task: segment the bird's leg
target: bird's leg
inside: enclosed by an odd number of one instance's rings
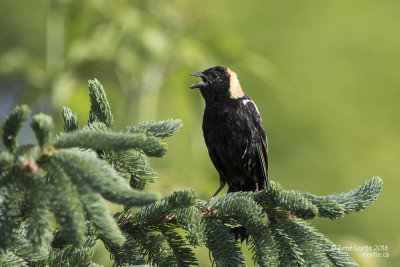
[[[207,203],[207,207],[203,213],[209,213],[210,211],[210,207],[209,205],[210,203],[215,197],[224,187],[226,183],[226,181],[223,181],[221,178],[220,180],[220,187],[218,189],[213,195]]]
[[[250,194],[254,194],[255,192],[259,191],[259,186],[257,182],[255,183],[256,187],[255,191],[250,191]]]
[[[211,198],[211,200],[223,189],[226,183],[225,181],[221,180],[220,181],[220,186],[216,192],[215,192]]]

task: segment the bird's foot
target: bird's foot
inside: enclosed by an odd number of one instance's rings
[[[287,214],[287,219],[291,221],[294,221],[296,218],[296,216],[289,212]]]
[[[209,214],[210,212],[211,211],[209,206],[207,207],[206,208],[202,213],[202,215]]]
[[[256,185],[255,183],[256,187],[255,191],[250,191],[250,194],[254,194],[254,193],[259,191],[259,187],[257,182]]]

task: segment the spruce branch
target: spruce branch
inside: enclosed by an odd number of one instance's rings
[[[3,250],[14,243],[15,238],[14,229],[18,229],[18,215],[17,211],[18,209],[17,203],[14,202],[12,189],[10,189],[8,184],[8,186],[2,186],[0,189],[0,230],[2,234],[2,238],[0,240],[0,250]],[[5,175],[4,179],[10,179],[11,177]],[[0,182],[5,183],[5,180]]]
[[[346,214],[363,210],[370,204],[374,202],[378,197],[383,185],[383,181],[378,177],[374,177],[367,181],[362,185],[346,193],[327,195],[329,196],[316,196],[312,194],[305,192],[301,192],[302,195],[309,200],[318,207],[320,217],[325,217],[333,219],[341,218]]]
[[[305,232],[311,236],[321,247],[330,261],[334,266],[343,267],[355,267],[359,265],[349,256],[347,252],[341,250],[333,243],[330,240],[320,233],[313,227],[304,221],[299,220],[295,222],[302,226]]]
[[[14,164],[18,164],[18,167],[22,166],[23,159],[27,159],[32,162],[35,162],[40,158],[41,152],[38,146],[34,144],[24,144],[19,146],[18,146],[14,154]]]
[[[4,175],[12,166],[13,162],[13,155],[6,151],[0,151],[0,175]]]
[[[157,177],[157,173],[153,170],[152,170],[144,156],[142,152],[136,151],[126,151],[112,152],[104,151],[101,155],[102,158],[108,161],[108,162],[122,177],[130,179],[130,186],[135,189],[143,190],[146,184],[154,182]]]
[[[294,209],[300,215],[313,208],[313,214],[320,216],[317,209],[301,192],[290,190],[285,190],[277,182],[271,182],[271,186],[255,193],[247,192],[228,193],[224,196],[206,202],[196,198],[193,192],[187,191],[177,191],[170,196],[137,211],[129,210],[117,214],[117,220],[120,227],[127,237],[137,240],[137,233],[146,229],[159,232],[164,236],[159,239],[161,244],[166,233],[162,229],[166,226],[172,230],[180,228],[186,230],[186,238],[188,242],[183,247],[190,245],[194,247],[204,242],[209,249],[217,266],[243,266],[244,262],[238,242],[234,238],[232,230],[241,229],[250,236],[250,249],[253,253],[253,260],[260,266],[307,266],[311,264],[318,266],[358,266],[346,252],[338,250],[333,243],[301,219],[296,219],[292,214]],[[382,183],[379,178],[372,178],[363,185],[340,196],[351,196],[352,204],[376,198],[378,193],[381,189]],[[123,253],[128,253],[130,248],[126,247]],[[190,258],[190,252],[186,251],[186,257]]]
[[[16,255],[26,260],[26,261],[33,262],[45,260],[48,256],[49,252],[49,247],[45,246],[41,246],[39,247],[34,245],[31,241],[27,239],[27,234],[26,227],[23,227],[16,232],[15,233],[13,243],[8,246],[8,250],[13,252]]]
[[[269,221],[267,214],[263,212],[262,207],[255,202],[250,196],[249,193],[232,193],[222,197],[218,204],[218,207],[216,212],[216,216],[229,217],[236,217],[239,223],[245,228],[247,233],[251,236],[251,242],[252,244],[251,249],[253,252],[253,259],[259,266],[272,266],[277,264],[277,253],[274,240],[268,227]]]
[[[67,247],[60,251],[52,250],[49,257],[46,261],[49,265],[54,266],[89,266],[91,260],[94,254],[93,248],[96,242],[96,238],[93,236],[88,236],[82,245],[76,246],[71,245]]]
[[[107,99],[106,94],[102,85],[96,78],[88,81],[89,89],[89,94],[91,105],[89,116],[89,123],[97,122],[101,122],[105,123],[108,128],[112,128],[114,121],[110,106]]]
[[[4,267],[27,267],[28,265],[28,263],[22,258],[14,254],[13,252],[9,251],[1,251],[0,254],[0,265]]]
[[[341,205],[334,199],[329,196],[316,196],[307,192],[300,192],[298,193],[315,205],[318,209],[318,216],[322,217],[326,217],[332,219],[339,219],[344,217],[345,213],[343,206]],[[303,219],[307,219],[309,218],[300,217]]]
[[[93,190],[101,194],[104,198],[117,203],[133,205],[142,205],[154,202],[155,196],[151,194],[139,191],[133,190],[118,173],[105,162],[99,159],[95,153],[93,152],[74,150],[58,150],[53,156],[54,160],[62,167],[64,171],[72,180],[77,186],[88,185]]]
[[[34,132],[39,145],[42,148],[49,143],[51,138],[52,132],[54,127],[52,118],[46,115],[42,114],[38,114],[33,117],[31,123],[31,127]]]
[[[27,238],[32,242],[34,250],[49,250],[52,237],[52,232],[54,231],[54,227],[51,222],[52,218],[52,215],[49,210],[49,200],[45,198],[46,193],[50,191],[48,186],[39,175],[33,175],[31,176],[26,176],[22,177],[25,188],[27,191],[25,197],[26,198],[25,202],[29,204],[26,214],[27,218],[28,218],[25,226]]]
[[[146,253],[144,248],[140,246],[140,245],[137,239],[138,233],[135,233],[135,237],[131,236],[127,236],[126,240],[122,247],[113,246],[112,244],[107,244],[107,249],[112,253],[112,258],[117,266],[134,265],[138,265],[143,266],[146,262],[144,258]],[[150,243],[157,242],[157,238],[153,237],[149,241]]]
[[[307,266],[306,260],[304,257],[303,252],[297,245],[295,240],[286,233],[286,229],[284,229],[277,224],[271,224],[271,231],[274,237],[278,251],[279,255],[279,262],[280,266]]]
[[[146,140],[140,147],[141,149],[147,156],[152,157],[162,157],[166,152],[167,148],[167,144],[160,142],[161,141],[157,138],[153,136],[148,136]]]
[[[18,142],[17,138],[19,130],[21,129],[24,123],[29,117],[30,111],[29,107],[25,105],[19,105],[21,106],[16,106],[7,118],[3,124],[2,129],[2,140],[5,147],[12,153],[16,150]]]
[[[285,190],[277,183],[272,180],[270,184],[266,190],[259,191],[254,194],[254,200],[259,204],[263,206],[278,206],[284,209],[292,212],[295,216],[306,219],[315,217],[318,213],[318,208],[310,201],[306,198],[300,193],[292,190]]]
[[[91,123],[83,126],[85,127],[82,128],[82,132],[108,132],[110,131],[107,127],[105,123],[101,122],[95,122]]]
[[[286,220],[280,220],[277,227],[284,230],[287,234],[295,243],[302,253],[305,261],[308,263],[312,263],[316,266],[330,266],[330,260],[326,256],[325,252],[318,242],[314,236],[314,231],[307,227],[306,228],[304,224],[300,224],[296,221]]]
[[[170,196],[166,197],[163,199],[157,202],[141,208],[133,214],[133,219],[136,224],[149,225],[157,223],[164,222],[165,219],[170,219],[166,216],[172,216],[177,209],[181,208],[185,208],[189,207],[193,205],[196,197],[194,191],[190,190],[180,190],[175,192]]]
[[[66,133],[58,136],[56,140],[53,143],[54,147],[58,149],[67,148],[71,148],[75,147],[87,149],[99,150],[112,151],[116,151],[132,149],[138,149],[146,139],[145,135],[141,134],[133,134],[117,133],[106,131],[102,132],[94,131],[75,131],[70,133]]]
[[[87,185],[83,185],[77,188],[77,190],[81,201],[84,206],[87,213],[91,221],[93,222],[97,232],[102,240],[106,243],[110,243],[116,246],[121,246],[125,241],[125,237],[121,232],[113,218],[109,212],[105,204],[101,199],[100,194],[93,192]]]
[[[221,222],[217,220],[212,220],[209,219],[205,220],[206,224],[205,232],[206,246],[210,251],[214,261],[218,267],[243,266],[246,266],[246,264],[241,250],[238,244],[235,240],[229,227],[225,225]]]
[[[172,135],[179,131],[182,126],[181,120],[177,120],[169,119],[170,120],[155,122],[148,122],[139,124],[135,126],[131,126],[124,129],[123,132],[135,134],[142,133],[146,134],[147,139],[143,146],[142,145],[142,150],[149,156],[160,157],[164,155],[167,148],[166,144],[160,142],[160,139],[171,136]]]
[[[78,130],[78,120],[76,114],[73,114],[69,107],[63,107],[62,110],[62,115],[64,122],[64,131],[67,132],[72,132]]]
[[[362,185],[346,193],[327,195],[329,196],[317,196],[307,192],[302,192],[291,190],[284,190],[278,183],[271,181],[270,186],[265,189],[255,193],[253,199],[259,204],[263,206],[268,210],[268,206],[275,207],[279,207],[289,211],[297,217],[304,219],[310,219],[316,216],[334,219],[342,218],[345,214],[356,211],[361,211],[376,200],[382,188],[383,184],[382,180],[378,177],[373,177]]]
[[[179,209],[176,214],[178,224],[185,230],[186,234],[186,238],[191,246],[195,247],[197,246],[201,246],[204,242],[203,234],[202,234],[205,230],[206,225],[202,220],[201,213],[198,209],[193,206],[185,208]]]
[[[135,126],[128,127],[123,130],[126,132],[136,133],[139,132],[144,132],[153,136],[157,138],[165,138],[173,135],[178,132],[183,125],[181,120],[179,119],[169,119],[165,121],[151,122],[149,122],[141,123]]]
[[[59,234],[59,238],[77,247],[81,246],[85,239],[86,225],[86,221],[81,203],[79,201],[79,197],[70,180],[59,166],[53,161],[45,166],[49,182],[51,183],[50,208],[55,216],[55,218],[60,225]]]
[[[336,194],[332,195],[332,198],[338,202],[344,209],[345,213],[355,212],[364,210],[367,206],[374,202],[378,197],[381,191],[383,184],[382,179],[378,177],[374,177],[367,181],[362,185],[346,193]]]
[[[191,266],[198,265],[197,260],[194,253],[185,239],[183,239],[181,235],[177,233],[175,228],[173,225],[165,224],[160,226],[160,230],[164,237],[165,237],[168,244],[173,253],[172,254],[175,259],[175,264],[172,266]]]
[[[145,228],[143,229],[138,229],[135,234],[129,239],[137,243],[139,251],[138,250],[139,255],[141,254],[146,258],[147,263],[155,265],[156,264],[160,266],[173,266],[177,263],[171,251],[167,245],[166,240],[162,234],[158,234],[154,231]],[[130,255],[130,249],[126,248],[124,251],[126,255]],[[140,257],[137,258],[140,259]]]
[[[158,264],[161,266],[182,266],[197,265],[197,262],[192,251],[189,246],[189,239],[192,243],[200,244],[199,236],[204,230],[200,217],[201,212],[193,207],[196,197],[193,191],[187,190],[181,190],[175,192],[170,196],[163,199],[155,203],[137,210],[132,217],[133,209],[116,215],[120,228],[135,240],[139,242],[140,246],[147,252],[145,254],[148,258],[148,262]],[[176,230],[176,226],[181,227],[186,230],[187,236],[190,236],[187,242]],[[135,253],[136,247],[135,243],[129,242],[130,246],[124,246],[123,250],[130,254],[129,249],[133,249],[132,253]],[[161,235],[155,236],[149,231],[158,231]],[[147,242],[144,236],[151,237]],[[156,239],[156,243],[148,241]],[[199,219],[194,222],[193,218]],[[179,216],[179,220],[175,219]]]

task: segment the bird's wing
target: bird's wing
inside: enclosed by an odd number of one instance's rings
[[[249,117],[252,118],[255,128],[254,128],[256,132],[254,133],[255,145],[257,149],[257,152],[260,163],[265,184],[267,187],[269,181],[268,174],[268,155],[267,157],[268,149],[268,144],[266,136],[265,131],[262,124],[261,117],[258,111],[256,104],[249,98],[244,98],[243,103],[246,108],[248,112]]]

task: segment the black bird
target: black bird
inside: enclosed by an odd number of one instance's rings
[[[238,79],[236,73],[228,68],[220,66],[216,66],[190,75],[200,77],[202,81],[190,86],[191,89],[199,88],[206,104],[203,119],[203,132],[206,145],[211,159],[220,176],[220,186],[213,196],[214,197],[223,189],[226,183],[229,187],[228,192],[247,191],[253,191],[261,189],[268,185],[268,179],[267,140],[259,112],[255,104],[250,97],[244,94]]]

